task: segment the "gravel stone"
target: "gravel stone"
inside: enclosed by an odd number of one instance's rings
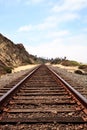
[[[82,88],[84,89],[82,89],[85,94],[86,92],[86,95],[82,95],[87,98],[87,75],[80,75],[75,73],[69,72],[65,69],[57,67],[51,66],[49,67],[51,68],[63,78],[64,78],[66,82],[67,82],[72,86],[75,88],[75,87],[79,87],[79,89]],[[79,90],[78,89],[78,91],[79,91]]]
[[[14,73],[3,75],[0,77],[0,89],[1,89],[5,86],[10,84],[12,82],[16,80],[22,76],[26,74],[31,71],[34,67],[33,68],[25,70],[22,70]]]

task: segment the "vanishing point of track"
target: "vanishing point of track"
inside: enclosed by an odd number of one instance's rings
[[[27,128],[28,129],[35,129],[36,126],[37,130],[41,129],[46,130],[43,126],[46,125],[46,128],[50,128],[50,130],[54,128],[55,126],[55,130],[61,125],[69,125],[71,129],[72,130],[75,125],[75,128],[79,127],[84,129],[85,130],[86,130],[87,126],[87,100],[75,90],[59,76],[49,68],[45,65],[41,65],[34,70],[16,85],[0,98],[0,129],[9,128],[14,128],[14,130],[24,128],[24,130]],[[2,93],[8,88],[3,88],[5,89],[0,90]],[[26,126],[26,128],[24,127],[22,126]]]

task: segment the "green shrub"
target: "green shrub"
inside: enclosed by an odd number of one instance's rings
[[[12,73],[12,68],[10,67],[6,67],[3,69],[7,72],[5,73]]]
[[[87,65],[81,65],[80,64],[79,69],[87,69]]]
[[[61,59],[59,58],[54,58],[56,59],[51,59],[51,64],[60,64],[61,63]]]
[[[81,64],[76,61],[72,61],[66,60],[64,61],[62,61],[62,65],[67,66],[79,66]]]
[[[75,70],[74,72],[77,74],[83,75],[83,72],[80,70]]]

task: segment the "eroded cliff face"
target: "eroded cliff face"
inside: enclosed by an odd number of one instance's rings
[[[4,70],[3,69],[3,66],[11,67],[15,68],[13,67],[17,67],[23,65],[30,64],[34,63],[34,60],[33,56],[30,55],[25,49],[23,45],[24,44],[15,44],[10,40],[1,34],[0,35],[0,69]]]
[[[6,73],[5,67],[7,66],[0,60],[0,77],[1,75]]]

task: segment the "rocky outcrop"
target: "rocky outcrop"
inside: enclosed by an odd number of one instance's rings
[[[6,73],[5,69],[6,65],[0,60],[0,75],[4,74],[5,73]]]
[[[34,63],[34,56],[30,55],[25,49],[23,45],[24,44],[15,44],[10,40],[1,34],[0,35],[0,69],[2,69],[2,71],[5,66],[8,67],[14,67],[12,68],[27,64],[31,64]]]

